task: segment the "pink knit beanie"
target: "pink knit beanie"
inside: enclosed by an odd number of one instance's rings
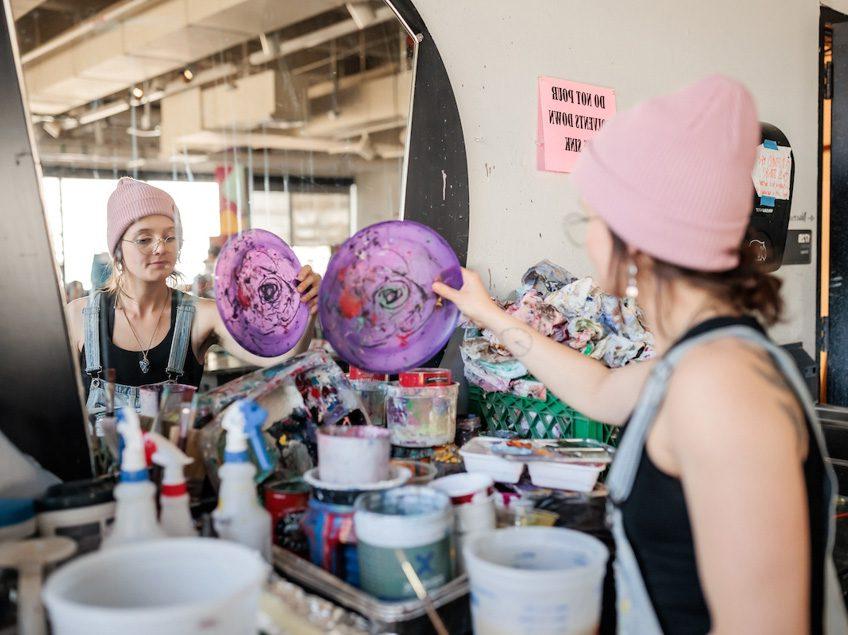
[[[648,100],[614,117],[587,147],[576,166],[573,177],[581,197],[626,244],[656,258],[678,266],[709,272],[728,270],[738,266],[740,245],[749,220],[753,198],[752,170],[760,134],[757,112],[751,95],[740,83],[716,74],[676,92]]]
[[[109,197],[107,205],[107,238],[109,250],[113,257],[124,233],[135,222],[147,216],[156,215],[162,215],[171,218],[179,230],[180,221],[179,212],[173,199],[168,193],[145,182],[128,177],[122,177],[118,182],[116,189]]]

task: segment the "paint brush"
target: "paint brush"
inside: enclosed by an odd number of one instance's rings
[[[405,575],[417,597],[423,604],[429,619],[438,635],[450,635],[439,615],[429,596],[427,591],[409,560],[407,559],[403,550],[398,548],[395,552],[396,557]]]
[[[189,428],[191,427],[193,414],[194,411],[192,405],[183,403],[180,414],[179,427],[179,432],[177,444],[178,447],[181,451],[185,452],[187,445],[187,440]]]
[[[112,417],[114,416],[114,398],[115,394],[116,372],[115,368],[107,368],[107,384],[106,388],[107,394],[107,416]]]
[[[151,426],[151,430],[160,434],[162,433],[161,428],[161,423],[163,416],[164,410],[166,407],[171,391],[170,384],[165,383],[163,387],[156,416]]]

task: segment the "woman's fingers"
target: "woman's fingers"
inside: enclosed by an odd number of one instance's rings
[[[302,302],[307,303],[318,297],[319,288],[316,284],[315,286],[311,286],[307,292],[302,294]]]
[[[452,302],[457,303],[458,298],[460,297],[461,291],[455,289],[441,282],[434,282],[432,286],[433,291],[440,296]]]

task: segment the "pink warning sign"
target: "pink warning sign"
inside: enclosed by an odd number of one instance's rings
[[[615,93],[613,89],[543,76],[538,79],[537,167],[541,170],[561,172],[571,172],[580,153],[591,138],[595,136],[605,123],[615,112]]]

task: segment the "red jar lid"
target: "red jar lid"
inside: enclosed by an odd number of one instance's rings
[[[403,372],[399,374],[399,382],[402,387],[421,387],[450,385],[452,382],[452,374],[450,369],[432,368],[418,368]]]
[[[353,380],[364,380],[389,381],[389,374],[375,373],[363,370],[353,366],[350,366],[349,374],[349,378]]]

